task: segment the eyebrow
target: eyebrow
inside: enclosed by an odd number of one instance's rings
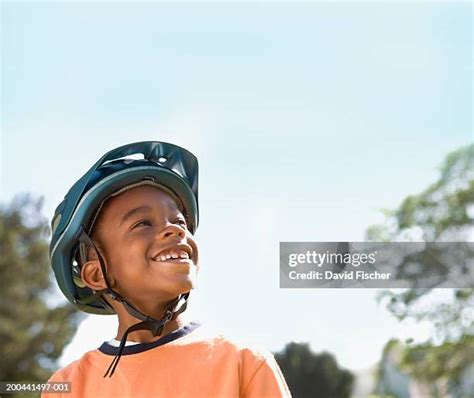
[[[180,210],[174,201],[173,201],[168,204],[168,208],[173,211],[177,211],[176,210],[180,211]]]
[[[122,218],[120,223],[120,227],[122,225],[128,220],[136,214],[139,213],[151,212],[151,208],[148,206],[141,206],[128,211]]]

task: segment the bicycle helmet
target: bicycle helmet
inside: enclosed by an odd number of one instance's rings
[[[198,202],[198,160],[192,153],[183,148],[166,142],[147,141],[134,143],[111,150],[95,163],[72,187],[56,209],[52,222],[52,237],[49,251],[53,270],[60,289],[69,301],[82,311],[95,314],[115,314],[114,310],[104,297],[104,293],[108,293],[115,300],[121,302],[129,313],[142,321],[128,329],[123,337],[121,347],[125,344],[127,333],[141,329],[149,329],[154,336],[161,334],[166,323],[173,319],[186,308],[189,292],[173,301],[162,319],[158,320],[141,312],[109,286],[104,261],[89,235],[104,203],[108,199],[128,189],[144,184],[154,185],[165,191],[173,197],[186,219],[190,232],[194,234],[197,228],[199,219]],[[107,287],[99,292],[95,292],[84,284],[80,276],[80,264],[85,255],[87,246],[96,250]],[[178,303],[185,301],[177,311]],[[136,155],[140,155],[144,159],[138,159]]]

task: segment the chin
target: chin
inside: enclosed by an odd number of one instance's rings
[[[193,289],[194,289],[195,285],[195,281],[194,278],[190,278],[185,281],[181,281],[183,282],[178,285],[180,285],[178,289],[179,293],[177,294],[183,294],[188,292]]]
[[[180,278],[179,277],[180,281],[175,281],[169,285],[168,289],[165,289],[174,297],[186,293],[192,290],[195,286],[195,278],[190,276],[184,276]]]

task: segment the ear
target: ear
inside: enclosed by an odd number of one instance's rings
[[[84,283],[90,288],[94,290],[101,290],[107,288],[105,280],[101,270],[100,263],[98,259],[93,259],[83,264],[81,271],[81,277]]]

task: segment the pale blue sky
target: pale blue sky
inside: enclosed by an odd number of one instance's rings
[[[376,362],[383,344],[392,336],[424,335],[426,329],[416,325],[401,327],[381,308],[376,307],[372,290],[283,290],[278,287],[279,241],[362,241],[366,227],[382,220],[379,208],[395,208],[407,194],[418,192],[436,179],[438,166],[446,153],[472,141],[472,4],[468,3],[401,2],[225,3],[2,2],[2,115],[0,192],[2,201],[8,201],[15,193],[29,191],[45,197],[45,213],[49,218],[69,187],[106,151],[121,144],[147,139],[170,141],[190,149],[199,157],[201,222],[197,235],[203,257],[200,287],[193,293],[191,313],[231,335],[257,340],[275,351],[291,340],[310,342],[315,351],[330,350],[345,367],[360,368]],[[84,322],[61,362],[66,363],[115,333],[113,321],[91,318]]]

